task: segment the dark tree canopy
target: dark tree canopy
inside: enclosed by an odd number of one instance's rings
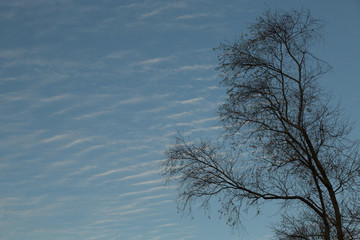
[[[208,141],[192,142],[179,135],[175,144],[166,151],[167,159],[164,163],[164,174],[168,181],[178,182],[179,205],[186,209],[196,200],[200,200],[205,207],[213,197],[220,199],[223,215],[227,216],[228,223],[235,226],[241,221],[241,213],[252,207],[258,207],[267,202],[281,203],[283,207],[282,221],[273,229],[277,239],[320,239],[329,240],[360,239],[360,162],[357,142],[348,139],[352,126],[339,106],[330,104],[331,96],[319,85],[319,80],[330,69],[328,64],[313,55],[311,51],[321,39],[324,25],[321,21],[311,16],[309,10],[266,12],[249,27],[249,32],[233,42],[222,43],[218,48],[222,84],[227,90],[226,102],[220,107],[219,114],[224,127],[224,142],[215,144]]]

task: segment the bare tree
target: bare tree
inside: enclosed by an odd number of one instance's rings
[[[207,141],[192,142],[179,135],[175,144],[167,150],[163,173],[168,181],[178,182],[179,205],[184,210],[191,206],[194,200],[201,200],[202,206],[207,207],[211,199],[215,197],[221,201],[221,213],[228,218],[228,223],[235,226],[241,221],[242,212],[252,207],[261,207],[262,203],[272,202],[281,203],[284,211],[281,223],[273,230],[278,239],[339,239],[360,239],[360,162],[357,142],[348,139],[352,126],[338,105],[332,106],[331,97],[320,85],[318,80],[329,70],[328,64],[314,56],[310,51],[322,38],[323,22],[311,16],[309,10],[266,12],[249,27],[249,32],[233,42],[225,42],[218,47],[220,64],[218,68],[221,72],[223,86],[227,88],[227,99],[220,109],[219,114],[224,127],[224,142],[215,144]]]

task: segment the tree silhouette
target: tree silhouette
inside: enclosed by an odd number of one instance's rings
[[[360,162],[357,142],[348,139],[352,127],[339,105],[331,105],[331,95],[321,87],[318,80],[330,69],[329,65],[312,54],[310,50],[321,40],[324,25],[321,20],[312,17],[309,11],[301,9],[289,11],[267,11],[248,28],[249,32],[232,42],[224,42],[216,49],[219,53],[219,69],[222,79],[221,84],[228,89],[225,103],[220,107],[219,115],[224,127],[224,142],[214,143],[202,140],[195,142],[178,135],[175,144],[166,151],[167,159],[164,163],[163,174],[169,182],[175,181],[178,185],[178,203],[182,210],[190,209],[195,200],[201,200],[202,206],[207,207],[211,198],[218,198],[221,203],[221,213],[226,216],[230,225],[237,226],[241,221],[242,212],[269,202],[281,203],[283,208],[282,220],[273,230],[278,239],[339,239],[360,239]]]

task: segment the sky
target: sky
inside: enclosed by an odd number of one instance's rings
[[[0,5],[0,240],[166,240],[213,240],[217,239],[248,240],[267,240],[271,238],[270,222],[277,220],[276,206],[266,208],[258,217],[244,215],[243,228],[233,231],[217,216],[216,204],[208,215],[195,207],[192,216],[178,214],[176,207],[176,185],[163,186],[160,163],[165,159],[164,151],[174,142],[174,137],[179,130],[187,137],[215,139],[222,130],[217,118],[217,110],[225,98],[225,90],[219,86],[220,79],[216,70],[218,54],[212,50],[225,40],[233,40],[246,30],[247,24],[252,22],[266,9],[308,8],[314,16],[322,18],[327,24],[325,38],[314,51],[317,56],[327,61],[334,68],[320,82],[332,92],[355,122],[353,138],[360,139],[360,81],[358,72],[360,51],[360,0],[321,0],[313,1],[277,0],[271,1],[249,0],[181,0],[177,1],[155,0],[13,0],[9,1],[1,0]]]

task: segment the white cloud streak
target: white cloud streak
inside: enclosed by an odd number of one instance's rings
[[[69,94],[62,94],[60,95],[59,95],[47,98],[41,99],[40,98],[40,102],[51,102],[59,100],[66,99],[72,96]]]
[[[41,142],[43,143],[50,143],[56,141],[62,140],[67,138],[70,137],[70,134],[58,134],[60,135],[56,135],[52,137],[46,139]]]
[[[210,15],[206,13],[198,13],[196,14],[190,14],[182,15],[177,17],[176,20],[186,20],[202,17],[206,17]]]
[[[163,179],[154,179],[156,180],[152,180],[141,182],[130,184],[133,186],[139,186],[146,185],[157,184],[163,182]]]
[[[197,65],[188,65],[177,68],[176,71],[190,71],[203,70],[207,70],[215,67],[213,66],[215,65],[201,65],[195,64]]]
[[[121,198],[135,195],[139,195],[147,193],[149,193],[162,190],[165,188],[163,187],[156,187],[152,188],[140,191],[129,192],[118,195],[118,198]]]
[[[167,116],[166,118],[171,119],[176,119],[192,114],[189,112],[181,112],[183,113],[178,113]]]
[[[68,144],[62,147],[61,149],[66,149],[72,147],[81,143],[90,141],[94,138],[90,137],[86,137],[88,138],[83,138],[75,140]]]
[[[117,180],[115,181],[123,181],[139,178],[151,175],[158,174],[159,172],[158,168],[157,170],[151,170],[137,174],[129,176],[124,177]]]
[[[149,12],[145,13],[144,13],[140,16],[140,20],[143,20],[147,18],[153,17],[162,13],[166,10],[174,8],[182,8],[186,6],[183,3],[179,2],[172,2],[174,3],[170,3],[165,6],[161,7],[159,7]]]
[[[181,104],[192,104],[200,101],[204,99],[203,97],[197,97],[199,98],[195,98],[181,101],[176,101],[176,103]]]
[[[155,64],[166,61],[170,59],[170,57],[165,57],[161,58],[155,58],[142,61],[132,64],[134,65],[150,65]]]

